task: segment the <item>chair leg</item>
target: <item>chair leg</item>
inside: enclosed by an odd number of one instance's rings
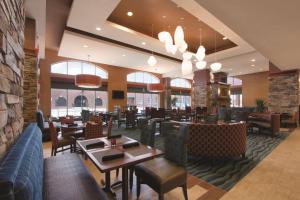
[[[164,193],[160,192],[159,193],[159,200],[164,200]]]
[[[137,176],[136,182],[137,190],[137,199],[139,199],[141,187],[141,182],[139,177]]]
[[[182,190],[184,195],[185,200],[188,200],[187,188],[187,184],[186,183],[182,186]]]
[[[54,154],[54,148],[52,146],[51,151],[51,156],[55,155]]]
[[[54,156],[56,156],[57,150],[57,148],[55,148],[54,151]]]
[[[132,190],[133,186],[133,180],[134,168],[130,168],[129,170],[130,170],[129,176],[130,174],[129,180],[130,186],[130,190]]]

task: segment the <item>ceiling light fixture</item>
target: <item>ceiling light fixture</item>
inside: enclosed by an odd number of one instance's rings
[[[146,45],[146,42],[143,42],[140,44],[145,45]]]
[[[215,42],[214,40],[215,47],[214,58],[215,62],[210,65],[211,70],[215,72],[220,70],[222,68],[222,64],[219,62],[217,62],[216,55],[216,30],[214,33],[214,38]]]
[[[253,64],[250,66],[254,67],[256,65]]]
[[[227,40],[228,39],[225,35],[223,38],[223,40]]]
[[[99,31],[103,30],[99,27],[96,27],[97,32],[98,31]]]
[[[254,62],[257,60],[253,59],[250,61]]]
[[[84,88],[97,88],[101,87],[101,82],[102,84],[101,77],[97,76],[96,73],[96,65],[95,68],[95,74],[83,74],[83,68],[81,65],[81,74],[77,74],[75,77],[75,84],[77,87]],[[90,55],[88,55],[88,60],[89,62]]]
[[[196,64],[197,69],[201,70],[204,69],[205,69],[205,68],[207,64],[207,62],[202,60],[203,61],[198,61]]]
[[[126,55],[124,54],[121,55],[124,57],[126,57]]]
[[[157,61],[155,57],[154,58],[153,50],[153,46],[152,48],[152,55],[148,58],[147,63],[150,64],[148,65],[152,67],[156,65],[157,63]],[[152,38],[153,36],[153,23],[152,25]]]
[[[132,15],[133,17],[133,12],[129,11],[128,10],[127,15],[131,17]]]
[[[88,45],[83,45],[84,48],[88,48]]]

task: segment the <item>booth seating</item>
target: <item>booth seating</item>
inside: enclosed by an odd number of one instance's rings
[[[258,128],[259,130],[259,132],[268,132],[274,135],[279,132],[280,128],[280,114],[272,113],[252,113],[249,115],[248,122],[249,126],[253,128]]]
[[[247,135],[246,126],[246,122],[237,122],[239,123],[205,124],[200,123],[190,124],[189,127],[189,131],[188,144],[187,146],[189,155],[207,157],[232,157],[245,156],[246,148]]]
[[[0,199],[22,200],[26,199],[31,200],[55,200],[59,199],[86,200],[106,200],[107,198],[106,194],[98,187],[97,183],[78,156],[75,154],[69,154],[43,159],[42,133],[36,123],[32,123],[26,128],[9,151],[1,161],[0,164]]]

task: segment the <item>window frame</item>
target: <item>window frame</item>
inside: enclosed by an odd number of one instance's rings
[[[176,88],[185,88],[190,89],[192,88],[192,84],[187,79],[181,78],[175,78],[170,81],[170,86]]]
[[[127,74],[127,79],[126,77],[127,82],[136,83],[148,84],[155,83],[160,83],[160,79],[158,77],[151,73],[147,72],[137,71],[139,72],[134,72]],[[142,79],[141,76],[137,77],[137,75],[139,75],[142,74]],[[134,75],[134,79],[133,81],[133,77]],[[148,80],[150,81],[145,81]]]

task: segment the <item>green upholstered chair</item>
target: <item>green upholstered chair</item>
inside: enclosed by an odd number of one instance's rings
[[[146,184],[158,193],[159,197],[159,200],[164,200],[164,194],[178,187],[182,187],[185,200],[189,199],[188,198],[187,191],[187,172],[185,168],[187,161],[187,148],[186,143],[187,141],[188,129],[186,125],[181,125],[179,132],[171,132],[165,135],[165,157],[156,158],[137,165],[135,167],[135,171],[137,178],[137,198],[139,198],[141,188],[141,184]]]

